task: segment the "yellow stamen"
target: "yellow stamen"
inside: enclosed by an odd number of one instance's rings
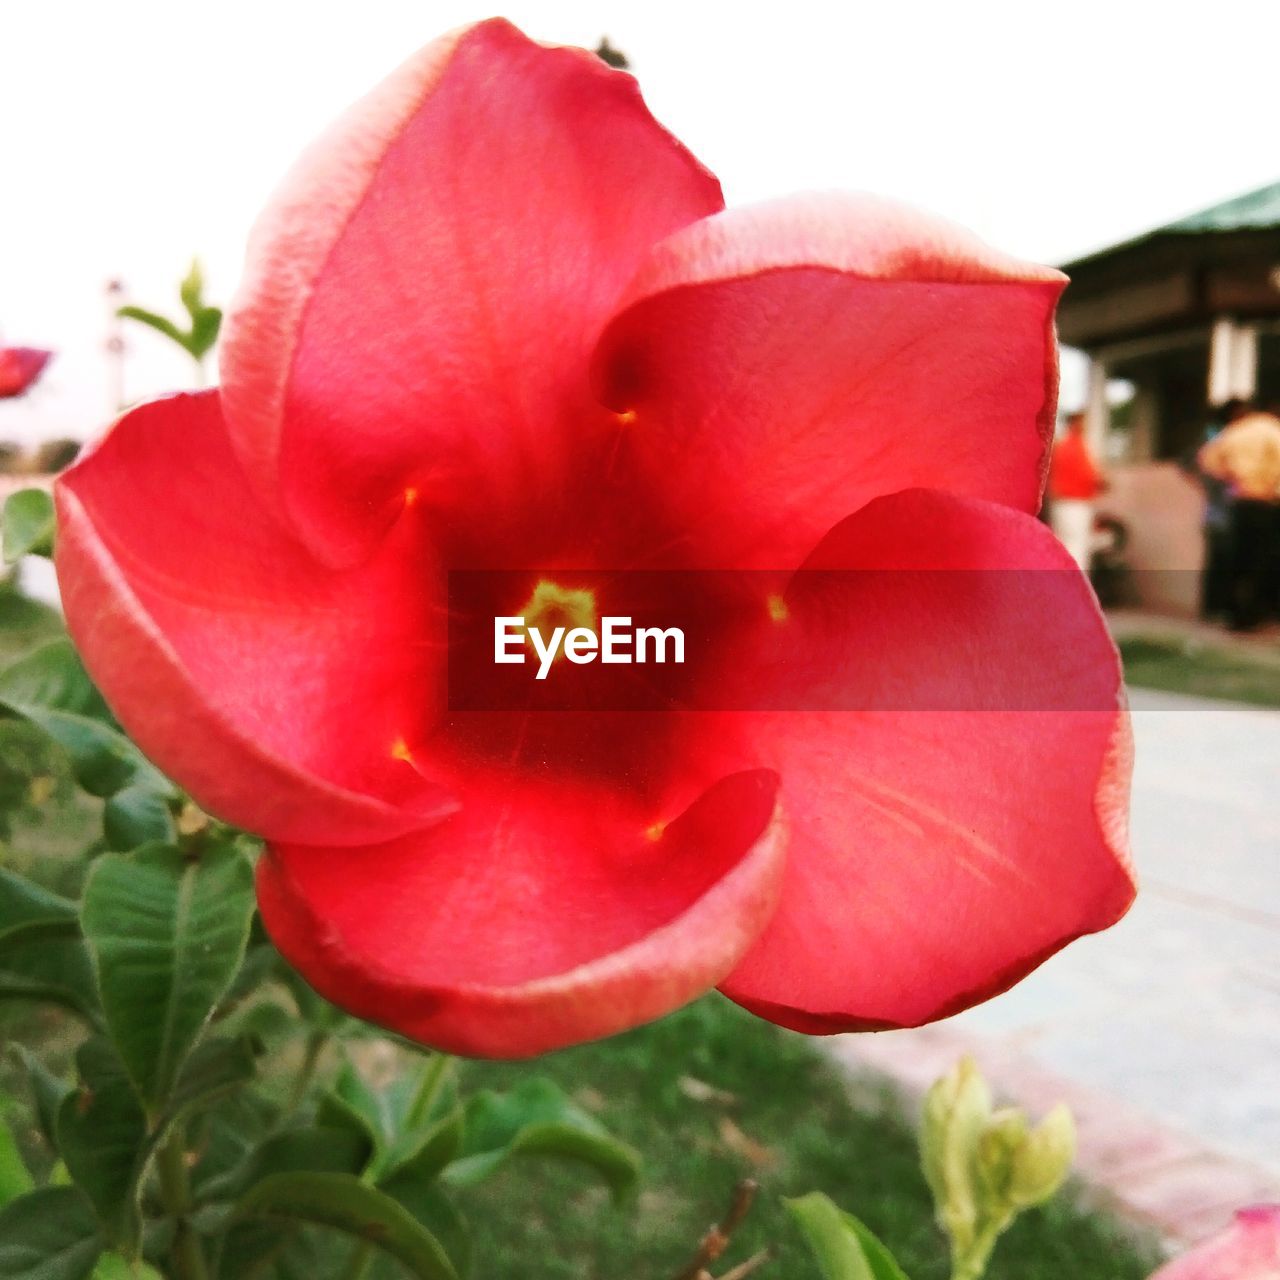
[[[392,745],[390,751],[391,758],[412,764],[412,754],[404,738],[397,738]]]
[[[529,600],[518,612],[528,627],[536,627],[545,634],[549,634],[558,626],[564,626],[568,630],[578,627],[594,629],[598,619],[596,600],[592,591],[582,588],[566,588],[544,578],[537,583]]]
[[[414,506],[418,500],[419,494],[418,488],[413,487],[407,487],[404,491],[403,500],[404,498],[404,506],[407,508]]]
[[[631,425],[636,421],[638,416],[637,411],[633,409],[617,412],[616,417],[618,421],[621,425]]]
[[[770,619],[776,623],[781,623],[787,621],[790,615],[789,607],[781,595],[773,594],[766,599],[766,606]]]
[[[652,842],[657,842],[663,837],[667,824],[663,822],[659,821],[650,825],[645,831],[645,835],[648,840]]]

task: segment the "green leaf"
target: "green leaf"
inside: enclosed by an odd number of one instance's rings
[[[302,1019],[319,1031],[337,1033],[347,1026],[354,1025],[348,1015],[317,994],[296,971],[282,961],[281,978],[293,998]]]
[[[317,1116],[318,1123],[365,1137],[372,1148],[367,1180],[376,1184],[406,1165],[415,1164],[421,1177],[433,1177],[460,1152],[464,1120],[450,1077],[451,1059],[446,1055],[431,1055],[414,1070],[404,1073],[382,1090],[373,1090],[348,1061],[332,1086],[319,1097]]]
[[[22,1157],[11,1129],[4,1119],[4,1112],[7,1108],[5,1099],[0,1094],[0,1207],[33,1190],[34,1182]]]
[[[83,790],[99,798],[107,797],[129,785],[137,775],[142,763],[135,749],[124,736],[95,721],[74,714],[37,707],[15,708],[56,741],[69,757],[76,781]]]
[[[191,355],[197,360],[201,360],[215,345],[219,334],[222,318],[222,310],[214,307],[203,307],[193,314],[191,331],[187,340],[187,347]]]
[[[471,1236],[466,1221],[434,1180],[424,1180],[405,1170],[380,1188],[399,1203],[440,1242],[460,1276],[468,1275],[471,1268]],[[370,1273],[370,1280],[395,1280],[397,1268],[389,1259],[380,1258],[375,1261]]]
[[[406,1135],[387,1160],[383,1179],[389,1180],[404,1174],[418,1182],[431,1182],[460,1154],[464,1138],[464,1109],[457,1105],[453,1110],[422,1131]]]
[[[236,1196],[270,1176],[281,1173],[310,1172],[344,1173],[358,1176],[365,1170],[372,1152],[369,1142],[353,1131],[328,1127],[289,1130],[269,1136],[236,1167],[202,1185],[200,1191],[202,1201],[220,1200]]]
[[[0,867],[0,952],[31,941],[55,937],[77,937],[79,932],[76,904],[53,893],[5,868]]]
[[[251,928],[250,938],[242,964],[223,1002],[220,1015],[241,1004],[256,994],[263,984],[274,976],[281,962],[279,955],[272,944],[258,937],[258,916]],[[297,1020],[279,1004],[275,1004],[282,1016],[298,1031]]]
[[[255,1280],[337,1280],[344,1262],[342,1242],[336,1247],[332,1234],[326,1230],[280,1223],[271,1219],[234,1223],[225,1231],[219,1252],[216,1273],[220,1280],[239,1280],[243,1277],[251,1277]],[[393,1262],[396,1280],[402,1280],[403,1271]]]
[[[102,1247],[91,1206],[79,1191],[66,1187],[51,1187],[35,1191],[13,1202],[0,1211],[0,1276],[7,1280],[85,1280],[92,1272]]]
[[[63,776],[69,775],[63,751],[38,728],[24,719],[6,717],[0,711],[0,836],[8,838],[11,821],[20,815],[44,823],[51,815],[45,807],[54,798],[61,808],[66,788],[61,785]]]
[[[105,1039],[96,1038],[82,1046],[76,1057],[82,1087],[66,1096],[60,1105],[57,1122],[58,1148],[75,1183],[86,1193],[96,1209],[108,1241],[129,1256],[135,1256],[140,1238],[139,1196],[144,1177],[157,1150],[176,1121],[245,1083],[253,1075],[253,1055],[245,1043],[214,1040],[201,1045],[188,1059],[163,1115],[150,1127],[123,1064]]]
[[[486,1090],[471,1096],[466,1107],[463,1154],[445,1169],[444,1178],[457,1186],[471,1186],[487,1178],[514,1155],[546,1156],[583,1163],[603,1177],[617,1201],[632,1193],[639,1178],[640,1157],[629,1147],[612,1137],[599,1122],[575,1105],[551,1080],[533,1077],[503,1096]]]
[[[176,836],[168,799],[165,794],[143,783],[126,786],[107,799],[103,809],[103,827],[107,848],[113,851],[126,852],[148,843],[171,843]]]
[[[193,259],[187,274],[181,282],[179,288],[179,294],[183,305],[193,319],[203,307],[204,276],[199,259]]]
[[[784,1204],[801,1230],[817,1260],[825,1280],[906,1280],[905,1274],[883,1243],[857,1218],[841,1210],[825,1194],[814,1192],[798,1198],[783,1200]]]
[[[85,715],[115,728],[114,720],[69,640],[61,637],[47,642],[32,650],[0,671],[0,700],[16,707],[43,707]]]
[[[327,1090],[320,1096],[316,1113],[317,1123],[322,1127],[342,1131],[358,1138],[368,1146],[371,1153],[380,1154],[383,1150],[383,1138],[379,1127],[358,1109],[333,1090]]]
[[[199,1152],[199,1158],[191,1173],[192,1192],[198,1204],[215,1197],[213,1188],[227,1184],[236,1171],[244,1167],[254,1151],[274,1129],[279,1119],[279,1108],[256,1091],[242,1090],[228,1096],[216,1108],[203,1112],[189,1123],[187,1131],[192,1148]]]
[[[186,335],[174,322],[155,312],[133,305],[125,305],[118,308],[116,314],[122,318],[132,319],[145,325],[160,333],[186,348]]]
[[[152,1267],[143,1262],[129,1262],[116,1252],[101,1255],[92,1274],[92,1280],[164,1280],[163,1276]]]
[[[170,1095],[159,1125],[160,1130],[194,1110],[203,1108],[250,1082],[256,1074],[256,1057],[251,1041],[246,1037],[207,1039],[197,1045],[186,1059]]]
[[[141,1227],[137,1199],[138,1184],[145,1159],[147,1127],[142,1108],[119,1059],[105,1040],[97,1037],[82,1045],[76,1056],[82,1086],[62,1100],[57,1120],[58,1148],[76,1185],[89,1197],[103,1225],[108,1243],[120,1246],[130,1257],[136,1253]]]
[[[173,794],[172,786],[116,727],[68,641],[56,640],[37,649],[0,671],[0,705],[31,722],[55,740],[69,756],[77,783],[94,796],[107,797],[129,785],[146,785],[163,794]]]
[[[302,1172],[274,1174],[255,1185],[237,1205],[237,1219],[260,1217],[332,1228],[360,1241],[375,1245],[400,1262],[410,1274],[423,1280],[457,1280],[457,1272],[437,1239],[394,1199],[350,1174]]]
[[[154,1109],[166,1096],[218,1002],[230,987],[243,957],[254,906],[252,871],[244,856],[229,846],[211,848],[197,859],[187,858],[174,848],[156,845],[125,855],[108,853],[97,861],[86,882],[81,915],[82,926],[92,954],[107,1025],[142,1099]]]
[[[13,1045],[13,1051],[30,1085],[36,1116],[42,1134],[52,1151],[57,1152],[57,1115],[63,1100],[72,1090],[71,1083],[53,1074],[37,1056],[21,1045]]]
[[[104,1038],[88,1041],[76,1055],[82,1088],[69,1094],[60,1105],[57,1124],[58,1147],[73,1179],[94,1205],[108,1241],[130,1257],[136,1256],[141,1236],[139,1201],[142,1184],[155,1153],[176,1121],[245,1083],[253,1073],[253,1057],[247,1045],[230,1041],[207,1041],[188,1058],[165,1112],[150,1129],[123,1064]]]
[[[30,940],[22,946],[10,949],[0,955],[0,999],[15,998],[48,1001],[60,1005],[97,1026],[100,1016],[96,987],[87,950],[83,942],[78,939],[43,938]]]
[[[374,1090],[355,1069],[351,1062],[346,1062],[340,1071],[334,1085],[334,1093],[362,1118],[380,1149],[394,1136],[396,1125],[391,1111],[389,1095]]]
[[[55,513],[51,495],[43,489],[30,488],[11,493],[5,501],[1,518],[3,559],[6,564],[13,564],[26,555],[52,556],[55,525]]]

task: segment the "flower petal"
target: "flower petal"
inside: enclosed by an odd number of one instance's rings
[[[731,775],[715,784],[659,833],[609,797],[546,784],[474,783],[458,813],[431,829],[379,847],[353,850],[273,845],[259,864],[259,900],[267,928],[285,956],[321,994],[359,1015],[441,1049],[479,1056],[520,1057],[611,1034],[660,1016],[708,990],[729,971],[764,926],[775,905],[783,862],[784,835],[775,811],[776,778],[765,770]]]
[[[833,523],[876,496],[923,484],[1034,511],[1039,504],[1058,381],[1052,314],[1065,277],[1003,256],[962,230],[916,211],[868,196],[816,195],[720,213],[679,231],[654,249],[606,331],[593,362],[597,392],[611,408],[633,412],[632,445],[713,567],[793,567]]]
[[[1004,990],[1071,939],[1109,926],[1125,912],[1134,894],[1125,827],[1132,746],[1117,657],[1087,583],[1042,524],[1012,509],[937,492],[913,491],[876,501],[832,530],[786,597],[793,666],[816,679],[854,679],[862,689],[891,689],[891,710],[813,710],[757,715],[754,732],[760,762],[779,771],[792,848],[779,912],[722,991],[773,1022],[812,1032],[915,1025],[945,1016]],[[846,656],[838,667],[830,637],[842,629]],[[994,646],[986,639],[1007,630],[1018,640]],[[833,569],[857,570],[847,591]],[[942,585],[921,598],[932,576]]]
[[[37,380],[52,357],[54,352],[42,349],[19,347],[8,348],[0,347],[0,399],[13,398],[23,394]]]
[[[111,707],[145,752],[214,815],[272,838],[346,842],[385,839],[426,824],[453,804],[392,750],[399,739],[419,735],[428,700],[430,566],[405,550],[410,521],[359,574],[336,573],[319,566],[259,508],[229,447],[216,391],[155,401],[127,413],[104,440],[59,480],[57,568],[69,630]]]
[[[426,47],[350,111],[307,153],[254,231],[245,281],[229,315],[221,356],[223,392],[234,445],[260,491],[276,496],[305,541],[334,563],[354,562],[393,518],[409,490],[427,507],[536,501],[569,455],[583,414],[600,411],[589,398],[586,367],[595,338],[622,289],[654,241],[722,206],[718,183],[647,112],[633,79],[582,50],[536,45],[503,20],[490,20]]]
[[[1151,1276],[1149,1280],[1273,1280],[1280,1275],[1280,1204],[1265,1204],[1239,1210],[1226,1230],[1165,1265]]]

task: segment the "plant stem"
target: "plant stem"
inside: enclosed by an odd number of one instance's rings
[[[161,1198],[168,1213],[175,1219],[175,1233],[171,1249],[171,1256],[176,1280],[208,1280],[208,1272],[201,1244],[187,1217],[192,1207],[189,1180],[185,1157],[185,1142],[182,1128],[178,1125],[161,1147],[155,1158]]]
[[[735,1232],[747,1215],[754,1201],[759,1186],[753,1179],[744,1179],[736,1185],[730,1205],[722,1221],[708,1230],[703,1237],[693,1258],[676,1276],[676,1280],[700,1280],[709,1274],[708,1269],[727,1249]]]
[[[373,1246],[366,1242],[360,1244],[354,1251],[350,1261],[344,1273],[344,1280],[363,1280],[373,1256]]]
[[[405,1126],[408,1131],[412,1131],[422,1125],[428,1117],[444,1085],[453,1060],[450,1055],[437,1051],[428,1062],[406,1117]]]
[[[718,1280],[743,1280],[770,1261],[773,1255],[771,1248],[766,1248],[759,1251],[741,1263],[722,1274]]]
[[[312,1030],[307,1037],[303,1059],[293,1085],[284,1113],[286,1117],[292,1114],[302,1102],[314,1076],[321,1056],[328,1042],[328,1033],[321,1030]]]
[[[977,1235],[969,1249],[959,1256],[953,1255],[953,1266],[951,1280],[980,1280],[985,1274],[996,1243],[1001,1233],[1009,1224],[1012,1218],[1006,1218],[1002,1221],[989,1222]]]

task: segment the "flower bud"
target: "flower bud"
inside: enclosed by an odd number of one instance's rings
[[[1013,1205],[1020,1210],[1044,1203],[1057,1191],[1064,1181],[1074,1159],[1076,1144],[1075,1124],[1070,1111],[1064,1104],[1057,1104],[1026,1137],[1013,1153],[1008,1190]]]
[[[977,1153],[977,1174],[983,1207],[988,1218],[1002,1217],[1013,1205],[1012,1187],[1016,1157],[1028,1139],[1028,1123],[1025,1114],[1015,1108],[1004,1108],[992,1113],[979,1139]]]
[[[973,1237],[979,1209],[977,1177],[978,1145],[991,1114],[991,1093],[972,1059],[965,1057],[945,1076],[938,1080],[926,1094],[920,1132],[920,1146],[923,1171],[934,1197],[938,1218],[954,1242],[961,1247]]]

